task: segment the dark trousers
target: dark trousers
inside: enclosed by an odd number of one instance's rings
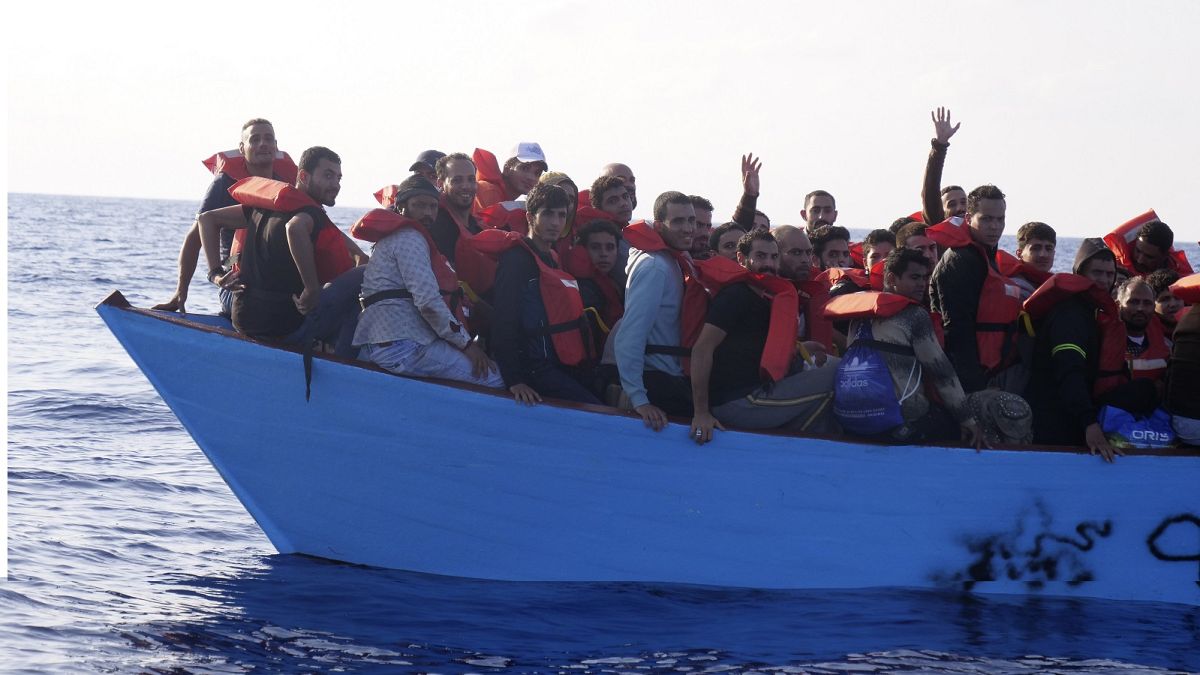
[[[643,384],[646,389],[649,402],[671,416],[692,417],[694,413],[690,381],[682,376],[673,376],[659,371],[647,369],[643,373]]]
[[[351,345],[361,310],[359,297],[366,266],[358,266],[341,274],[321,291],[317,307],[306,315],[300,327],[283,339],[288,343],[303,343],[310,339],[317,339],[334,345],[336,355],[345,358],[354,358],[357,350]]]
[[[575,369],[546,362],[531,367],[525,374],[526,383],[542,396],[583,403],[600,404],[600,400],[594,395],[586,385],[594,376],[589,369],[586,373],[580,369]]]

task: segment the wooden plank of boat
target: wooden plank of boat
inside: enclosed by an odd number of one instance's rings
[[[307,402],[298,351],[245,338],[227,329],[178,315],[133,308],[116,292],[96,308],[106,323],[279,551],[422,572],[496,580],[672,582],[766,588],[947,587],[994,593],[1032,593],[1200,604],[1200,454],[1181,450],[1135,453],[1109,465],[1074,448],[987,450],[919,446],[893,447],[847,441],[731,431],[700,448],[679,424],[653,434],[636,418],[609,408],[558,403],[521,408],[507,395],[479,388],[397,376],[365,364],[318,356],[314,365],[311,400]]]

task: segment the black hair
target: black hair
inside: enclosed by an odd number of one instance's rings
[[[654,204],[653,211],[654,220],[658,222],[665,222],[666,214],[668,204],[692,205],[690,197],[678,191],[668,191],[659,195]],[[593,192],[593,199],[596,199]]]
[[[821,226],[809,236],[814,248],[814,255],[820,258],[827,244],[836,240],[841,240],[850,241],[850,235],[847,229],[841,226],[833,225]]]
[[[435,175],[438,182],[444,181],[448,174],[448,164],[453,161],[468,161],[474,170],[476,166],[472,158],[464,153],[458,152],[440,157],[435,164]]]
[[[915,249],[897,248],[891,251],[885,259],[884,267],[885,273],[890,273],[898,277],[902,276],[906,271],[910,264],[915,264],[919,265],[927,271],[931,268],[929,260],[919,251]]]
[[[1161,221],[1152,221],[1142,225],[1138,230],[1136,238],[1143,239],[1148,243],[1157,247],[1165,254],[1173,246],[1173,232],[1170,227]]]
[[[999,188],[992,184],[988,184],[976,188],[969,193],[967,201],[967,212],[968,216],[978,212],[981,200],[1005,200],[1006,196]]]
[[[709,248],[714,251],[718,250],[720,239],[731,230],[741,230],[744,234],[746,230],[741,224],[734,221],[729,221],[713,228],[709,236]]]
[[[689,198],[694,208],[703,210],[712,211],[714,210],[712,203],[706,198],[696,195],[691,195]]]
[[[547,208],[570,208],[571,202],[570,198],[562,188],[556,185],[537,184],[530,190],[526,198],[526,210],[529,217],[536,217],[537,213]]]
[[[301,170],[311,174],[315,169],[322,159],[327,159],[340,165],[341,163],[340,157],[334,151],[322,146],[314,146],[305,150],[301,155],[298,167]]]
[[[1041,222],[1033,221],[1023,225],[1017,230],[1018,249],[1022,248],[1027,244],[1030,239],[1039,239],[1049,241],[1056,245],[1056,231],[1050,226]]]
[[[595,219],[587,223],[577,230],[575,242],[579,245],[586,246],[590,237],[595,234],[600,233],[610,234],[619,242],[621,239],[621,235],[616,225],[611,221],[607,220]]]
[[[749,255],[751,249],[754,241],[767,241],[778,247],[778,241],[768,232],[760,229],[747,233],[740,238],[737,244],[737,251],[743,255]]]

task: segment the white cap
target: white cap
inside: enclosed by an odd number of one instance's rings
[[[511,150],[509,157],[514,157],[523,163],[538,162],[546,163],[546,159],[543,151],[540,145],[535,142],[520,142]]]

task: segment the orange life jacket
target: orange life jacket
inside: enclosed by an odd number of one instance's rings
[[[684,293],[681,311],[681,323],[680,346],[666,345],[646,345],[647,353],[665,353],[686,357],[699,334],[704,322],[703,309],[706,309],[708,297],[703,287],[695,282],[696,272],[695,262],[686,253],[669,247],[649,222],[640,220],[626,226],[621,230],[623,238],[629,243],[630,247],[647,253],[664,252],[671,256],[678,265],[684,285]],[[686,310],[691,305],[704,308],[698,313],[694,308],[690,313]],[[688,371],[686,363],[683,370]]]
[[[252,176],[240,180],[229,188],[230,195],[242,205],[270,212],[290,214],[307,209],[314,219],[313,232],[314,261],[319,282],[324,285],[355,266],[342,233],[329,218],[322,207],[305,193],[287,183],[276,180]],[[240,242],[235,238],[231,256],[240,251]]]
[[[581,364],[593,358],[590,347],[592,341],[585,336],[587,322],[583,315],[583,305],[576,279],[564,270],[551,267],[545,264],[525,239],[519,233],[493,229],[483,231],[470,239],[470,245],[480,252],[496,258],[506,250],[519,246],[524,247],[533,258],[539,270],[539,292],[547,314],[548,325],[544,330],[550,337],[558,359],[563,365],[572,366]]]
[[[1134,253],[1138,230],[1146,223],[1160,220],[1155,211],[1151,209],[1122,224],[1103,238],[1104,242],[1115,255],[1117,264],[1123,267],[1134,275],[1138,275],[1134,265]],[[1171,247],[1167,253],[1167,267],[1182,276],[1192,274],[1194,270],[1188,261],[1185,252]]]
[[[980,363],[989,374],[993,374],[1012,364],[1009,357],[1016,355],[1015,346],[1019,317],[1022,310],[1021,288],[988,263],[987,272],[981,291],[976,317],[976,341]],[[939,232],[940,241],[928,232],[934,228],[927,228],[927,234],[941,245],[944,240],[948,248],[974,247],[982,256],[986,263],[992,257],[984,247],[972,240],[966,226],[956,226],[948,220],[934,227],[943,227]]]
[[[528,236],[528,225],[527,212],[523,207],[523,202],[509,201],[504,201],[490,205],[477,212],[476,215],[484,229],[494,229],[515,232],[522,236]]]
[[[375,243],[402,229],[411,229],[422,235],[426,242],[429,252],[429,262],[440,292],[447,306],[458,322],[460,326],[466,323],[462,297],[463,293],[455,270],[448,260],[438,249],[425,227],[415,220],[401,215],[387,209],[373,209],[365,214],[351,226],[351,235],[360,240]],[[364,309],[377,301],[393,298],[412,298],[411,292],[406,289],[383,290],[363,299]]]
[[[998,249],[996,253],[996,262],[1000,273],[1005,276],[1011,278],[1019,276],[1023,277],[1036,287],[1043,283],[1052,276],[1052,273],[1044,272],[1006,251]]]
[[[236,149],[217,153],[202,161],[203,165],[215,176],[224,173],[237,180],[242,180],[251,176],[246,166],[246,162],[240,151]],[[291,184],[295,183],[298,171],[296,164],[286,152],[276,151],[272,169],[273,174],[283,181]]]
[[[616,321],[620,319],[623,314],[623,307],[620,294],[615,283],[609,275],[599,272],[593,264],[585,246],[572,246],[562,258],[563,269],[577,279],[590,279],[596,284],[604,298],[604,312],[598,315],[604,325],[610,329]]]
[[[1200,274],[1191,274],[1180,279],[1170,286],[1171,293],[1189,305],[1200,303]]]
[[[1032,320],[1039,321],[1047,316],[1056,306],[1073,297],[1081,296],[1096,309],[1096,317],[1099,334],[1098,370],[1093,388],[1093,397],[1095,398],[1130,380],[1126,360],[1126,333],[1124,323],[1120,320],[1118,307],[1110,294],[1099,288],[1087,277],[1066,273],[1053,274],[1024,302],[1024,311]]]
[[[473,153],[473,162],[476,166],[477,192],[473,212],[479,218],[484,209],[499,202],[514,200],[521,195],[510,194],[503,178],[503,171],[494,154],[486,150],[476,148]]]
[[[865,256],[862,242],[853,242],[849,244],[849,252],[853,268],[860,269],[865,268]]]
[[[1144,337],[1146,345],[1145,350],[1139,355],[1127,354],[1129,366],[1132,377],[1156,380],[1162,379],[1165,374],[1171,350],[1166,340],[1163,324],[1157,316],[1152,316],[1150,321],[1146,328]]]
[[[868,318],[884,318],[893,316],[910,305],[920,305],[915,301],[900,294],[876,291],[864,291],[864,292],[848,294],[834,297],[829,300],[824,309],[824,315],[831,320],[848,320]]]
[[[833,326],[831,321],[824,316],[823,310],[825,305],[829,300],[829,287],[820,281],[814,280],[792,282],[798,291],[799,311],[804,317],[807,334],[806,339],[820,343],[828,353],[833,353]]]

